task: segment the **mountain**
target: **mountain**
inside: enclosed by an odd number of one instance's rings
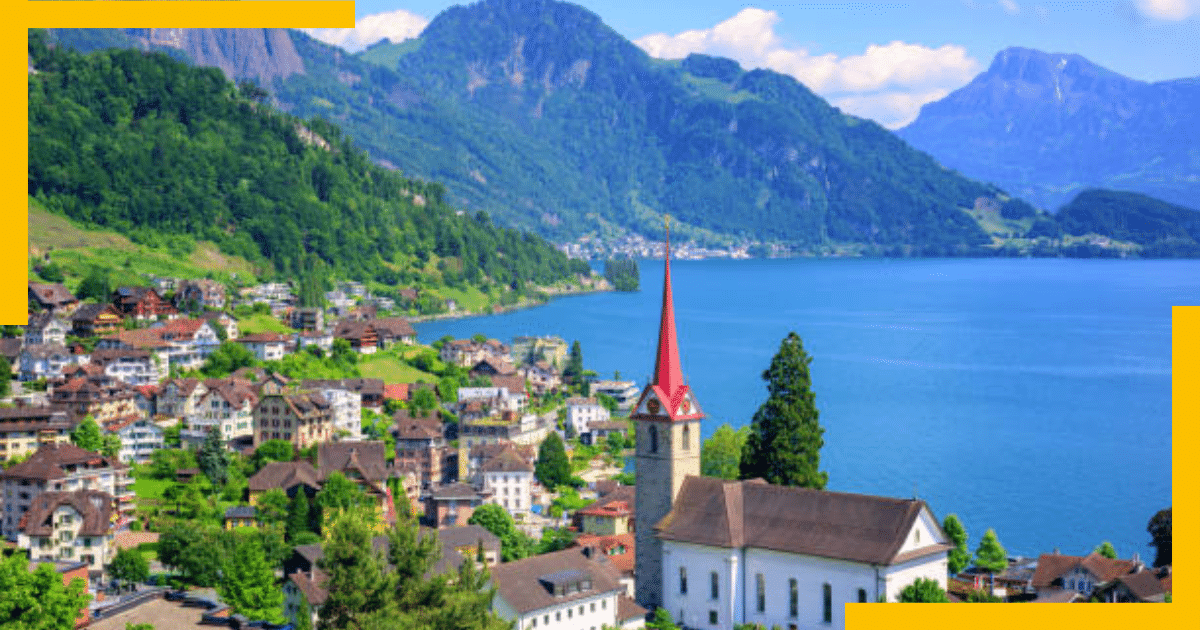
[[[1145,257],[1200,257],[1200,212],[1191,208],[1172,204],[1136,193],[1106,190],[1089,189],[1082,192],[1057,212],[1057,220],[1064,233],[1077,236],[1092,234],[1101,234],[1142,246],[1141,255]]]
[[[319,288],[333,278],[364,280],[383,295],[399,296],[397,285],[416,286],[436,292],[469,292],[481,302],[515,300],[534,290],[590,273],[585,262],[572,261],[541,238],[493,225],[486,213],[468,214],[446,203],[442,185],[406,178],[377,165],[336,127],[323,120],[304,121],[273,110],[263,102],[267,95],[253,84],[232,85],[218,70],[190,66],[163,55],[124,50],[98,51],[85,56],[64,47],[48,47],[43,31],[29,32],[29,195],[42,207],[80,223],[119,232],[140,245],[189,253],[198,239],[214,243],[223,253],[240,256],[273,275],[299,281],[301,299],[319,300]]]
[[[1066,202],[1082,189],[1100,187],[1133,191],[1191,206],[1200,195],[1200,77],[1152,83],[1133,80],[1101,67],[1078,55],[1056,54],[1021,48],[1009,48],[999,53],[985,72],[939,101],[925,105],[916,120],[897,132],[901,138],[967,176],[990,182],[1041,207],[1052,210]]]

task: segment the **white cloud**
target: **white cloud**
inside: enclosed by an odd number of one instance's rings
[[[398,42],[419,36],[430,20],[402,9],[390,12],[365,16],[355,22],[355,28],[309,28],[301,29],[319,40],[338,46],[350,52],[356,52],[385,38]]]
[[[1013,0],[999,0],[999,4],[1003,9],[1006,12],[1011,15],[1016,15],[1020,13],[1020,6]]]
[[[774,31],[780,19],[776,12],[749,7],[710,29],[685,31],[675,35],[657,33],[640,38],[635,42],[652,56],[663,58],[681,58],[693,52],[731,57],[748,68],[768,68],[792,76],[848,113],[873,119],[889,127],[899,127],[915,118],[921,105],[944,96],[967,82],[978,73],[981,65],[960,46],[946,45],[936,48],[896,41],[886,44],[870,44],[862,54],[842,56],[831,54],[813,55],[805,48],[788,46]]]
[[[1139,11],[1150,17],[1162,20],[1173,21],[1180,21],[1188,18],[1200,10],[1200,0],[1136,0],[1135,3]]]

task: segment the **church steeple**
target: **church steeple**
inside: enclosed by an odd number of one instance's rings
[[[644,392],[639,404],[639,410],[643,404],[652,400],[657,404],[646,410],[652,415],[665,415],[672,420],[689,419],[701,419],[703,415],[684,381],[679,354],[673,306],[670,260],[669,216],[666,220],[666,234],[663,295],[658,343],[653,381]]]

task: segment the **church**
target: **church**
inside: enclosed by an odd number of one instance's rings
[[[660,329],[653,381],[645,387],[630,416],[636,426],[636,601],[646,609],[664,608],[682,628],[731,630],[744,622],[788,629],[845,627],[844,603],[898,601],[901,590],[919,578],[930,578],[946,588],[949,541],[929,507],[919,499],[900,499],[771,485],[760,480],[730,481],[700,476],[701,420],[705,417],[693,392],[684,381],[674,321],[668,232]]]

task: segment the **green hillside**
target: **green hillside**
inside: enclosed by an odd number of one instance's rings
[[[106,50],[84,56],[61,47],[47,48],[43,31],[30,31],[29,50],[34,73],[29,76],[29,195],[50,213],[67,217],[88,228],[106,228],[151,251],[165,247],[188,252],[207,251],[196,242],[210,241],[223,256],[239,257],[265,277],[299,279],[301,300],[314,301],[332,277],[367,281],[386,295],[388,287],[413,286],[491,295],[498,300],[503,293],[525,294],[528,287],[564,285],[578,273],[589,273],[583,262],[572,262],[543,239],[493,225],[486,213],[464,213],[445,203],[443,186],[400,176],[376,165],[335,126],[320,120],[306,121],[274,111],[263,102],[266,94],[251,85],[233,86],[218,70],[192,68],[163,55],[129,50]]]

